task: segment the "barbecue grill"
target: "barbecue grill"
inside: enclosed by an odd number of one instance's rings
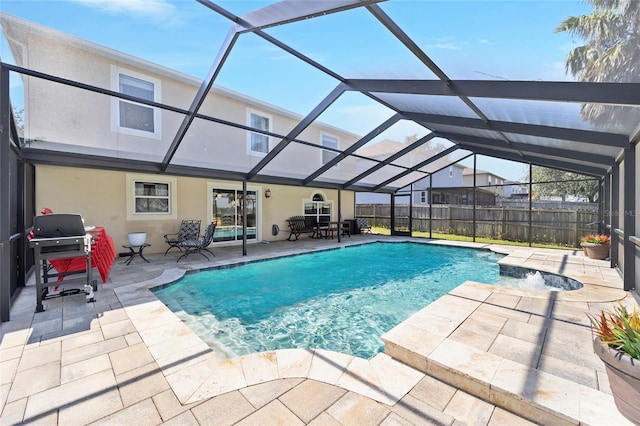
[[[82,286],[82,290],[76,289],[75,293],[84,291],[87,302],[94,302],[94,290],[97,290],[97,280],[92,280],[91,252],[92,236],[86,233],[81,216],[77,214],[49,214],[34,217],[33,232],[34,237],[29,242],[31,248],[33,248],[36,268],[36,291],[37,297],[36,312],[44,311],[42,300],[48,296],[52,297],[57,295],[49,295],[49,278],[55,277],[59,280],[70,273],[50,273],[51,269],[48,261],[52,259],[74,258],[81,257],[86,258],[86,267],[84,272],[86,276],[63,281],[65,286]],[[57,294],[61,295],[73,293],[68,291]]]

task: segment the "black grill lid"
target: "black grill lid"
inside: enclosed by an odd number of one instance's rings
[[[63,237],[82,236],[86,234],[83,222],[81,216],[78,214],[47,214],[47,215],[34,216],[34,224],[33,229],[35,238],[52,238]]]

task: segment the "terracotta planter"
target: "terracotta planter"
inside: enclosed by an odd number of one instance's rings
[[[599,260],[605,259],[609,256],[610,244],[581,243],[581,247],[583,248],[583,251],[586,256],[591,259],[601,259]]]
[[[605,366],[611,389],[616,406],[622,415],[634,423],[640,425],[640,380],[640,360],[634,359],[623,353],[610,348],[602,342],[600,338],[596,337],[593,342],[594,350],[603,362]]]

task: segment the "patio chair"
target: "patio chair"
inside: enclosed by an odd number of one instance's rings
[[[211,260],[201,251],[206,251],[215,257],[215,254],[207,248],[212,242],[213,236],[215,231],[216,225],[215,223],[211,223],[205,228],[205,232],[203,236],[199,239],[191,239],[183,241],[177,244],[180,249],[184,249],[184,253],[178,258],[176,262],[178,262],[184,257],[186,257],[192,253],[198,253],[204,256],[207,260]]]
[[[169,250],[175,247],[182,251],[178,244],[184,241],[189,240],[197,240],[200,234],[201,222],[200,220],[182,220],[180,227],[178,232],[173,234],[165,234],[164,237],[165,241],[169,246],[164,255],[166,256]]]
[[[356,225],[358,229],[360,234],[367,232],[367,233],[371,233],[371,227],[368,223],[366,218],[357,218],[356,221]]]

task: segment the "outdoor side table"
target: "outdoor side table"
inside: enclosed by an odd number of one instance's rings
[[[129,265],[132,261],[136,255],[137,255],[145,261],[145,262],[150,263],[143,255],[143,249],[151,245],[146,243],[138,246],[128,245],[124,245],[121,247],[126,248],[130,249],[129,258],[125,263],[125,265]],[[136,252],[136,247],[138,248]]]

